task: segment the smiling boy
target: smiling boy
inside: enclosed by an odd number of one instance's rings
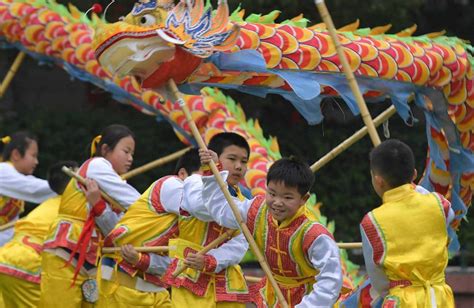
[[[259,196],[251,200],[235,200],[241,214],[261,251],[265,256],[274,276],[288,303],[292,307],[331,307],[337,300],[341,289],[342,281],[342,274],[338,248],[331,234],[320,224],[307,216],[305,204],[309,197],[309,191],[314,181],[314,176],[307,164],[292,158],[284,158],[274,162],[267,175],[267,192],[265,197]],[[202,198],[211,215],[217,223],[228,228],[238,228],[239,226],[217,182],[213,176],[204,176],[203,183]],[[254,287],[252,294],[254,300],[258,307],[275,307],[278,303],[274,290],[268,281],[264,279]],[[217,161],[217,155],[209,150],[200,150],[201,163],[205,165],[212,160]],[[229,174],[226,170],[221,175],[227,180]]]

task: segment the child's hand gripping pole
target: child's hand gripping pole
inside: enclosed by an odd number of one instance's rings
[[[197,253],[197,255],[203,256],[208,252],[213,249],[217,247],[222,243],[228,239],[234,234],[235,230],[227,230],[227,231],[219,236]],[[186,265],[181,265],[181,266],[177,268],[173,274],[173,278],[178,276],[188,268]]]
[[[100,189],[101,196],[110,206],[122,212],[125,212],[126,210],[125,208],[113,199],[106,193],[101,190]],[[80,175],[76,173],[69,168],[63,165],[62,170],[62,171],[69,176],[75,179],[81,184],[85,186],[86,182],[84,178]]]
[[[273,276],[270,268],[266,262],[255,241],[247,226],[244,222],[240,213],[231,196],[226,183],[221,176],[215,164],[212,160],[209,165],[213,174],[215,177],[227,201],[230,206],[235,217],[241,228],[242,232],[247,240],[252,251],[256,257],[266,275],[274,290],[282,307],[287,308],[288,305],[274,277]],[[184,101],[180,96],[180,93],[173,79],[169,79],[168,85],[174,98],[180,105],[189,125],[194,138],[201,149],[207,149],[207,148],[193,120],[190,112]]]

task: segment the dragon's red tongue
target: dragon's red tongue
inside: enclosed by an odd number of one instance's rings
[[[142,88],[156,88],[162,85],[167,82],[171,78],[173,78],[175,82],[179,84],[188,78],[191,73],[202,63],[202,59],[195,56],[185,51],[181,48],[177,47],[175,50],[175,55],[173,59],[167,62],[161,64],[158,69],[142,82]]]

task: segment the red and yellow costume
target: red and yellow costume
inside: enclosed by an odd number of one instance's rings
[[[448,242],[447,225],[452,212],[449,202],[437,193],[424,194],[417,192],[413,184],[406,184],[385,192],[383,196],[383,204],[366,215],[362,221],[361,227],[364,255],[367,269],[373,288],[384,298],[382,307],[454,307],[454,301],[451,288],[445,283],[445,271],[448,261]]]
[[[130,244],[134,246],[167,246],[169,238],[173,238],[178,234],[177,215],[173,214],[173,207],[178,209],[182,198],[182,182],[178,177],[168,176],[154,182],[128,210],[105,240],[105,246],[120,246],[124,244]],[[133,265],[127,262],[117,255],[106,256],[102,257],[101,271],[102,281],[100,287],[100,294],[99,307],[106,307],[137,306],[144,307],[172,307],[168,291],[166,289],[167,285],[161,280],[161,276],[169,265],[170,261],[167,255],[159,255],[152,253],[141,253],[139,262]]]
[[[81,286],[88,279],[96,280],[96,265],[99,255],[99,243],[103,238],[103,234],[108,234],[119,219],[119,215],[103,202],[93,206],[88,205],[86,198],[76,180],[72,179],[64,191],[59,209],[58,218],[54,221],[44,244],[44,248],[42,264],[41,292],[40,307],[47,307],[59,306],[64,307],[86,307],[92,305],[83,301]],[[79,173],[82,177],[93,179],[98,183],[100,188],[126,209],[139,197],[139,193],[124,181],[120,177],[114,170],[110,162],[103,158],[98,157],[87,160],[79,169]],[[79,250],[78,258],[71,253]],[[89,231],[83,233],[83,229]]]
[[[308,213],[305,206],[301,207],[294,216],[278,223],[271,215],[263,197],[259,196],[251,200],[235,200],[244,219],[258,246],[265,257],[277,282],[290,306],[311,307],[330,307],[335,303],[339,296],[342,284],[342,273],[338,249],[331,234],[323,226],[312,219],[312,214]],[[214,219],[221,225],[231,228],[237,228],[238,224],[225,198],[213,176],[203,176],[204,186],[202,190],[202,196],[205,205]],[[279,307],[273,287],[264,279],[259,284],[252,286],[252,296],[258,307]],[[222,174],[225,179],[228,174],[225,170]]]

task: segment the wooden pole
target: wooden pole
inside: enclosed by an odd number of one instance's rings
[[[0,98],[2,98],[7,89],[16,73],[17,73],[18,69],[23,61],[25,57],[25,52],[21,51],[20,51],[16,57],[14,61],[6,75],[4,79],[0,85]]]
[[[316,172],[325,165],[347,149],[359,140],[363,138],[367,134],[368,130],[367,126],[365,126],[359,130],[350,137],[348,138],[322,157],[310,167],[313,172]],[[374,124],[376,127],[379,126],[389,118],[396,113],[396,108],[392,105],[386,110],[374,119]]]
[[[345,243],[337,243],[337,246],[341,249],[357,249],[362,248],[362,243],[360,242],[349,242]]]
[[[260,282],[263,277],[249,276],[245,275],[245,280],[248,282],[252,283],[256,283]]]
[[[175,160],[179,158],[189,151],[192,147],[187,147],[187,148],[180,150],[176,152],[163,157],[146,164],[130,171],[122,175],[122,179],[126,180],[131,178],[139,174],[143,173],[152,169],[158,167],[167,163]]]
[[[228,230],[212,241],[196,254],[202,256],[204,255],[211,250],[217,247],[222,243],[232,236],[235,231],[236,230]],[[173,274],[173,278],[178,276],[187,269],[187,266],[183,265],[181,267],[177,268]]]
[[[167,252],[170,250],[177,249],[173,246],[151,246],[149,247],[134,247],[134,249],[138,252],[156,253]],[[110,253],[120,252],[121,251],[121,247],[104,247],[103,246],[102,251],[103,254]]]
[[[325,24],[332,40],[334,44],[345,75],[355,98],[365,125],[367,126],[370,137],[374,146],[376,146],[382,142],[379,137],[368,109],[358,85],[351,68],[348,62],[338,38],[331,16],[325,4],[324,0],[314,0],[315,3],[318,9],[319,13]]]
[[[8,229],[14,227],[14,226],[17,221],[16,219],[15,221],[11,221],[0,226],[0,231],[3,231]]]
[[[106,193],[101,190],[100,191],[101,195],[112,207],[124,212],[127,210],[120,204],[113,199]],[[80,184],[85,185],[85,179],[81,176],[65,166],[63,166],[61,170],[69,176],[77,180]]]
[[[240,226],[242,231],[250,246],[250,247],[268,278],[275,292],[282,307],[287,308],[288,305],[274,277],[273,276],[270,268],[266,262],[255,241],[247,226],[244,222],[241,215],[228,190],[228,186],[221,176],[215,164],[212,160],[209,165],[225,197],[231,208],[236,219]],[[173,95],[179,103],[187,120],[193,135],[193,136],[201,149],[207,149],[207,148],[193,120],[190,112],[184,101],[181,97],[174,80],[170,79],[168,85]]]

